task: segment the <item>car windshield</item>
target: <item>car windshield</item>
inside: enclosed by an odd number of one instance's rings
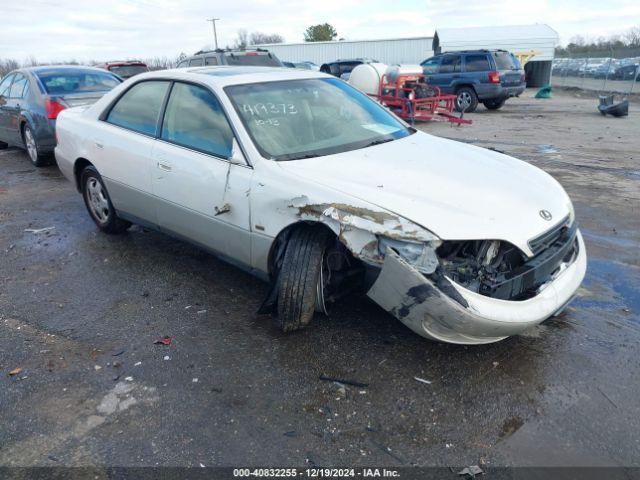
[[[109,67],[109,70],[123,78],[129,78],[138,74],[143,73],[148,71],[147,67],[143,65],[122,65],[120,66],[113,66]]]
[[[225,54],[226,60],[228,65],[241,66],[273,66],[278,67],[282,66],[281,62],[271,54],[265,53],[247,52],[249,53],[229,53]]]
[[[518,60],[513,55],[508,52],[494,52],[494,56],[496,64],[498,70],[516,70],[520,69],[520,65]]]
[[[242,121],[263,156],[277,160],[293,160],[339,153],[390,141],[408,136],[414,132],[385,109],[364,94],[339,79],[304,79],[232,86],[225,89]]]
[[[63,70],[50,70],[40,71],[36,73],[45,89],[47,94],[89,93],[87,92],[102,92],[110,90],[121,83],[119,79],[109,72],[103,72],[94,70],[72,69],[67,69]]]

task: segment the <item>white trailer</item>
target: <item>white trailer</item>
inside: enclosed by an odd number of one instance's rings
[[[433,55],[432,45],[434,37],[414,37],[408,38],[364,40],[347,40],[339,41],[268,44],[257,45],[257,47],[267,49],[277,55],[281,60],[292,62],[312,61],[318,65],[340,59],[369,58],[388,64],[417,64]]]

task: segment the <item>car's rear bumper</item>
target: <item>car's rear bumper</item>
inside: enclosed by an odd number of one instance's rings
[[[544,285],[535,297],[520,301],[499,300],[475,293],[453,282],[449,283],[449,295],[392,251],[389,250],[379,276],[367,295],[415,332],[424,337],[449,343],[466,344],[479,344],[495,342],[519,333],[562,311],[571,300],[584,278],[587,262],[586,252],[582,235],[577,231],[578,255],[572,263],[564,266],[554,278]],[[451,292],[457,299],[450,297]]]
[[[486,85],[478,85],[475,87],[478,98],[480,101],[489,100],[499,100],[508,98],[518,96],[524,92],[526,88],[526,84],[524,84],[513,86],[491,85],[484,84]]]

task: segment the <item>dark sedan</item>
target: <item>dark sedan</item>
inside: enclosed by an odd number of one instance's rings
[[[55,121],[60,111],[69,107],[91,104],[121,82],[117,76],[101,69],[77,66],[42,66],[19,69],[11,72],[0,81],[0,147],[17,146],[26,149],[33,164],[39,166],[45,165],[52,156],[55,145]]]

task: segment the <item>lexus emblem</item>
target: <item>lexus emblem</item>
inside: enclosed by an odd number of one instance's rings
[[[552,219],[552,215],[548,210],[544,210],[544,209],[539,211],[539,214],[544,220],[549,221]]]

